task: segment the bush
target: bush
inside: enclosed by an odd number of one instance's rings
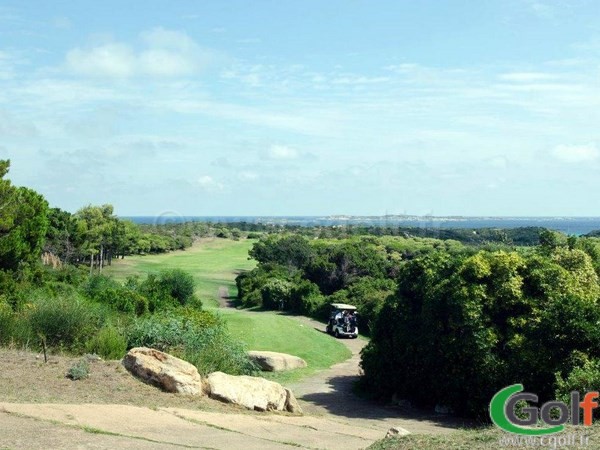
[[[556,385],[555,398],[569,404],[570,400],[570,392],[577,391],[583,396],[586,392],[596,390],[600,384],[600,359],[587,359],[585,356],[582,361],[575,365],[564,379],[558,372],[556,375]]]
[[[272,277],[261,287],[262,307],[269,309],[278,309],[283,310],[287,309],[291,291],[292,283],[284,279],[276,278]]]
[[[142,315],[149,311],[149,302],[147,298],[139,292],[127,285],[122,285],[110,277],[102,275],[94,275],[89,277],[83,289],[88,298],[100,303],[110,306],[118,311],[130,314]]]
[[[0,344],[7,344],[12,340],[15,323],[15,315],[10,305],[0,296]]]
[[[177,306],[192,305],[201,310],[202,302],[194,295],[195,285],[193,276],[185,271],[178,269],[163,271],[157,275],[151,274],[141,283],[134,279],[128,279],[127,286],[135,286],[138,292],[147,298],[149,303],[149,311],[153,312]]]
[[[26,313],[26,317],[35,336],[45,337],[47,345],[64,347],[72,349],[78,347],[86,340],[87,336],[92,335],[106,319],[104,312],[96,308],[77,297],[72,297],[43,298],[35,300],[30,309]]]
[[[97,354],[103,358],[108,360],[121,359],[125,354],[127,347],[127,341],[123,333],[113,326],[104,326],[86,345],[86,350],[90,353]]]
[[[292,285],[289,295],[289,301],[286,309],[299,313],[302,313],[310,315],[319,311],[326,302],[325,297],[321,294],[317,285],[307,280],[300,280]]]
[[[180,353],[181,358],[191,363],[196,366],[202,375],[207,375],[215,371],[219,371],[233,375],[238,375],[251,374],[258,369],[249,359],[242,344],[233,339],[224,326],[221,325],[204,329],[201,333],[192,333],[187,336],[183,352]]]
[[[89,377],[90,369],[89,363],[86,358],[81,358],[68,370],[67,377],[75,381],[84,379]]]
[[[386,301],[375,322],[373,337],[362,353],[363,381],[368,389],[387,400],[394,394],[420,406],[444,405],[462,415],[486,418],[490,399],[501,388],[519,381],[540,397],[540,402],[555,399],[555,385],[559,394],[564,395],[570,388],[591,387],[600,382],[600,328],[600,310],[598,303],[598,280],[588,255],[580,251],[558,247],[550,251],[522,253],[498,251],[458,255],[440,252],[413,259],[403,266],[399,275],[397,292]],[[572,358],[573,353],[588,355],[591,362],[581,365]]]
[[[162,271],[159,276],[158,283],[162,291],[174,299],[181,305],[185,305],[193,300],[194,296],[195,284],[194,279],[192,275],[180,269],[171,269],[173,270]]]
[[[227,330],[224,323],[215,315],[206,311],[197,311],[190,308],[185,308],[178,315],[159,313],[137,319],[131,326],[127,334],[128,348],[140,346],[152,347],[172,354],[188,361],[196,366],[201,374],[205,375],[215,371],[222,371],[233,375],[253,373],[254,368],[241,345],[233,340]]]

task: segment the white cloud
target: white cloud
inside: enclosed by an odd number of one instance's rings
[[[548,80],[555,79],[556,75],[551,74],[547,73],[537,72],[511,72],[509,73],[501,74],[499,78],[506,81],[523,82],[543,81]]]
[[[197,178],[197,183],[202,189],[210,191],[219,191],[223,189],[224,185],[216,180],[212,177],[208,175],[204,175]]]
[[[271,159],[284,160],[294,159],[298,157],[298,152],[294,149],[290,147],[282,145],[272,145],[269,149],[268,154]]]
[[[176,50],[182,52],[188,52],[196,50],[198,46],[193,39],[186,34],[186,33],[174,30],[168,30],[161,27],[158,27],[151,30],[145,31],[140,34],[140,38],[151,48],[159,48]]]
[[[138,50],[128,44],[118,42],[105,44],[88,49],[76,48],[69,51],[66,56],[66,64],[69,69],[77,73],[90,76],[107,77],[129,77],[137,75],[146,75],[164,77],[190,75],[197,72],[207,64],[211,57],[210,52],[203,50],[186,33],[160,28],[156,28],[140,34],[140,39],[145,45],[144,49]]]
[[[553,153],[554,157],[562,161],[570,163],[587,162],[596,160],[600,156],[600,152],[595,143],[591,143],[583,145],[560,145],[554,148]]]
[[[123,44],[114,43],[104,45],[87,50],[76,48],[69,51],[66,56],[67,66],[75,72],[87,75],[94,76],[126,77],[133,75],[136,65],[135,56],[131,48]]]
[[[557,13],[556,4],[552,4],[544,2],[537,0],[530,1],[527,2],[531,12],[540,18],[545,19],[549,19],[554,18]]]
[[[139,68],[141,72],[153,75],[162,76],[173,76],[193,74],[197,70],[197,65],[195,61],[187,56],[159,49],[146,51],[141,54],[139,58]]]
[[[238,178],[243,181],[255,181],[260,177],[257,173],[249,171],[244,171],[239,173]]]

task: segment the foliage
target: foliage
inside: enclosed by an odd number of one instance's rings
[[[560,373],[556,373],[556,383],[555,395],[556,399],[564,402],[570,404],[570,394],[574,391],[579,392],[582,397],[586,392],[595,391],[600,383],[600,359],[588,359],[585,355],[581,355],[582,357],[565,377]],[[595,416],[599,415],[596,411]]]
[[[87,352],[96,354],[107,360],[121,359],[125,354],[127,346],[127,341],[123,333],[115,327],[111,325],[107,325],[100,329],[96,335],[86,343],[86,350]]]
[[[557,373],[564,375],[572,370],[571,352],[578,351],[592,357],[599,356],[600,333],[597,328],[600,318],[598,280],[590,258],[585,252],[560,246],[542,247],[537,252],[524,254],[500,251],[457,255],[438,252],[409,261],[402,269],[398,279],[398,290],[383,307],[374,325],[373,339],[361,354],[365,386],[382,397],[396,395],[423,406],[446,405],[459,414],[486,417],[489,401],[495,392],[506,385],[521,382],[543,399],[552,399],[554,392],[552,388]]]
[[[0,160],[0,269],[9,270],[16,270],[21,265],[35,262],[40,256],[48,224],[48,205],[46,201],[41,195],[30,189],[23,187],[13,187],[9,180],[3,179],[10,167],[10,162]]]
[[[205,311],[199,312],[188,307],[182,314],[174,315],[166,313],[159,313],[137,319],[127,332],[128,348],[140,346],[153,347],[173,354],[194,364],[203,375],[216,371],[221,371],[235,375],[252,373],[254,369],[241,344],[232,339],[224,323],[212,313]]]
[[[63,347],[69,349],[74,349],[82,347],[88,336],[92,335],[106,321],[106,312],[93,306],[77,296],[48,297],[41,295],[33,300],[30,306],[24,313],[26,319],[30,325],[34,336],[44,337],[48,346],[55,347]]]
[[[91,275],[88,279],[83,289],[88,298],[103,304],[109,305],[118,311],[126,313],[133,313],[139,316],[147,312],[149,308],[149,301],[142,293],[121,284],[109,277],[102,275]]]
[[[159,274],[158,281],[159,288],[167,295],[176,300],[179,304],[183,306],[193,301],[194,299],[194,280],[192,275],[180,269],[171,269],[163,271]]]
[[[81,358],[75,363],[71,366],[67,373],[67,377],[74,381],[88,378],[90,373],[90,367],[89,363],[86,358]]]

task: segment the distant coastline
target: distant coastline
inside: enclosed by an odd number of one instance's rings
[[[542,227],[574,235],[583,235],[595,230],[600,230],[600,217],[506,217],[430,216],[402,215],[367,216],[334,215],[328,216],[188,216],[169,214],[155,216],[126,216],[120,217],[141,224],[155,224],[197,222],[228,223],[240,222],[279,225],[312,226],[372,226],[395,227],[444,228],[507,228],[530,227]]]

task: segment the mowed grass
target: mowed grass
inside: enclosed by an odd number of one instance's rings
[[[205,307],[218,307],[218,288],[223,286],[228,288],[230,295],[235,296],[237,292],[234,280],[238,273],[245,270],[250,270],[256,266],[256,261],[248,259],[248,252],[255,241],[251,240],[242,240],[238,241],[215,238],[201,239],[189,249],[165,254],[127,257],[123,260],[113,260],[113,264],[105,269],[105,273],[113,276],[123,282],[128,276],[135,275],[145,276],[150,273],[157,273],[165,269],[181,269],[193,274],[196,284],[196,293],[203,302]]]
[[[339,341],[324,333],[289,317],[284,316],[272,311],[239,311],[228,309],[219,311],[227,321],[230,331],[240,340],[244,342],[249,350],[265,350],[286,353],[301,357],[308,363],[306,368],[287,372],[263,373],[263,377],[283,383],[292,382],[321,370],[326,369],[337,363],[352,357],[349,349]]]
[[[345,345],[329,336],[291,318],[269,311],[252,311],[218,308],[219,287],[227,287],[230,296],[237,296],[235,278],[241,271],[250,270],[256,266],[256,261],[248,259],[248,252],[255,241],[249,240],[237,241],[213,238],[201,240],[188,250],[166,254],[128,257],[123,260],[113,260],[112,266],[106,269],[106,273],[122,281],[131,275],[145,276],[149,273],[157,273],[162,270],[178,268],[193,274],[196,284],[196,292],[202,300],[205,308],[217,311],[226,320],[229,329],[235,337],[245,344],[248,350],[266,350],[292,354],[303,358],[308,363],[308,368],[275,374],[265,373],[265,377],[284,383],[294,381],[345,360],[352,355]]]

